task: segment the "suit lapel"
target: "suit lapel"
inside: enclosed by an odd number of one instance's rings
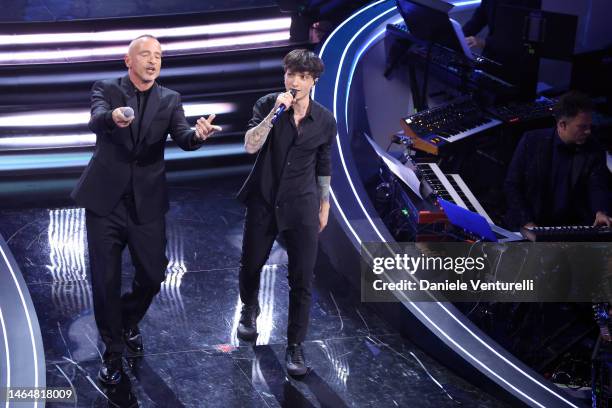
[[[130,141],[128,144],[130,149],[134,148],[136,144],[138,132],[138,120],[139,116],[137,100],[134,87],[129,79],[127,75],[122,78],[121,82],[121,86],[124,92],[125,100],[124,106],[130,106],[134,111],[135,119],[131,124],[129,128],[131,136]]]
[[[140,130],[138,138],[138,144],[142,144],[145,139],[148,131],[151,125],[153,119],[157,113],[159,109],[160,103],[160,95],[159,88],[156,82],[151,89],[144,113]]]

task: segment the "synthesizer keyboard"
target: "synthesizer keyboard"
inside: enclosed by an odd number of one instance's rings
[[[432,73],[435,77],[452,86],[461,86],[465,85],[475,93],[485,93],[506,100],[511,96],[516,94],[517,90],[515,86],[487,72],[493,70],[494,73],[499,64],[473,52],[473,59],[469,59],[463,54],[435,43],[430,49],[426,44],[422,44],[418,39],[412,36],[404,23],[387,25],[387,31],[390,35],[388,40],[392,42],[396,38],[407,42],[406,48],[394,57],[390,57],[392,60],[398,57],[402,59],[406,52],[411,56],[413,61],[419,61],[423,63],[429,59],[434,69]]]
[[[557,226],[555,227],[543,227],[521,228],[521,232],[528,240],[535,242],[608,242],[612,241],[612,228],[607,227],[579,226]]]
[[[457,142],[502,124],[500,120],[494,118],[482,110],[475,102],[468,98],[460,98],[459,100],[402,118],[401,124],[405,134],[413,139],[414,148],[436,155],[440,154],[441,150],[446,149]]]
[[[514,124],[527,122],[544,119],[552,118],[554,105],[557,101],[543,97],[541,97],[535,101],[522,103],[520,102],[486,108],[486,111],[495,117],[507,124]]]
[[[434,163],[417,163],[416,167],[420,174],[421,182],[427,184],[435,196],[451,202],[463,208],[481,215],[492,225],[493,222],[480,203],[463,180],[458,174],[444,174],[440,168]]]

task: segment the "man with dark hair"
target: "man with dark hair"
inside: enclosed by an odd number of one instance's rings
[[[86,224],[95,320],[105,346],[102,366],[98,374],[100,381],[108,385],[119,384],[122,374],[122,354],[126,345],[132,352],[143,353],[143,346],[138,324],[144,315],[165,278],[166,258],[165,214],[169,207],[164,164],[164,149],[168,132],[183,150],[195,150],[220,127],[211,125],[215,115],[198,119],[195,132],[191,129],[185,117],[179,94],[156,83],[161,67],[162,52],[160,44],[154,36],[144,35],[131,41],[125,61],[129,73],[121,78],[95,82],[92,88],[90,130],[96,134],[95,152],[72,193],[73,200],[86,209]],[[121,259],[127,244],[136,272],[131,291],[121,296]]]
[[[326,226],[329,212],[330,150],[336,134],[336,123],[332,113],[310,98],[310,92],[325,68],[318,55],[306,50],[293,50],[284,57],[284,84],[286,92],[266,95],[257,101],[245,137],[245,148],[248,153],[258,153],[256,163],[237,197],[248,206],[244,228],[240,275],[240,296],[243,304],[237,334],[242,340],[255,340],[257,333],[256,320],[260,310],[258,300],[260,273],[278,233],[283,235],[288,256],[289,299],[286,364],[289,375],[305,375],[308,370],[305,362],[301,344],[305,338],[309,319],[313,271],[317,253],[318,235]],[[274,114],[282,104],[288,110],[273,123]]]
[[[590,138],[593,106],[588,96],[575,92],[570,92],[560,98],[554,110],[556,122],[556,128],[531,131],[523,136],[515,152],[509,168],[505,185],[505,191],[508,204],[507,222],[511,228],[541,226],[584,225],[589,224],[611,226],[611,219],[608,215],[610,210],[610,182],[605,160],[605,154],[596,141]]]

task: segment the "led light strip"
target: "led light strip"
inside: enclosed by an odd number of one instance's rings
[[[510,366],[541,387],[569,405],[576,408],[578,407],[553,390],[547,387],[539,381],[531,376],[499,353],[466,326],[449,310],[441,302],[435,302],[439,306],[461,326],[468,333],[488,349]],[[479,365],[523,396],[537,405],[543,407],[543,405],[524,393],[492,370],[461,346],[437,325],[413,302],[405,295],[405,294],[401,293],[407,303],[409,303],[434,327],[450,342]],[[350,185],[354,195],[367,219],[374,230],[383,242],[384,238],[369,215],[364,206],[357,193],[345,163],[339,135],[338,133],[336,137],[338,149],[345,174]],[[343,26],[351,20],[371,7],[382,3],[382,0],[370,5],[354,14],[342,23],[328,38],[322,47],[320,54],[322,56],[326,47],[336,32]],[[332,197],[344,220],[359,243],[363,242],[362,241],[351,226],[346,216],[342,210],[336,197],[332,190]],[[339,73],[335,82],[333,107],[335,117],[337,114],[337,99],[339,80]],[[363,30],[363,27],[358,33],[353,36],[346,47],[341,59],[338,70],[342,67],[344,57],[350,45]],[[365,25],[369,26],[380,17],[388,13],[391,9],[385,11]],[[346,89],[350,89],[352,78],[351,72]],[[378,35],[383,34],[379,31]]]
[[[466,1],[457,1],[452,3],[454,7],[458,8],[466,6],[474,5],[482,3],[481,2],[481,0],[470,0]]]
[[[3,337],[5,345],[5,353],[6,357],[7,371],[6,390],[10,389],[11,379],[11,366],[10,353],[8,339],[8,333],[5,322],[3,316],[1,306],[0,308],[0,323],[2,327]],[[9,400],[7,397],[6,404],[6,408],[9,408]]]
[[[0,151],[6,150],[33,149],[49,149],[65,147],[83,147],[94,146],[96,141],[96,136],[92,133],[76,133],[74,134],[60,134],[38,135],[7,137],[0,137]],[[217,123],[225,131],[231,126]],[[173,140],[169,134],[166,139],[167,143]],[[191,130],[195,130],[195,127],[191,127]]]
[[[127,51],[127,46],[116,46],[47,51],[38,50],[34,51],[14,52],[0,52],[0,64],[23,63],[62,62],[66,62],[70,60],[93,59],[116,59],[123,58]],[[213,39],[185,41],[162,44],[163,51],[175,54],[192,50],[199,50],[222,47],[257,44],[271,42],[287,41],[290,37],[288,29],[278,32],[235,36]]]
[[[135,29],[129,30],[113,30],[93,32],[56,33],[0,35],[0,46],[28,45],[37,44],[80,43],[96,43],[130,41],[142,34],[150,34],[160,39],[204,35],[218,35],[222,34],[231,35],[239,33],[259,33],[280,30],[288,30],[292,20],[287,17],[277,18],[256,20],[241,22],[225,23],[168,28]]]
[[[34,367],[34,387],[39,387],[38,376],[38,355],[35,343],[35,338],[34,336],[32,322],[22,289],[20,286],[15,273],[5,253],[2,245],[0,245],[0,253],[1,253],[5,263],[8,268],[10,272],[20,297],[21,303],[24,309],[29,331],[32,348]],[[34,400],[34,407],[36,408],[38,405],[38,400]],[[8,408],[8,400],[7,402],[7,408]]]
[[[83,125],[88,124],[90,117],[90,110],[80,110],[66,113],[66,110],[58,110],[54,111],[48,110],[44,111],[5,115],[0,116],[0,127],[42,127]],[[208,115],[213,113],[217,115],[235,112],[238,109],[234,103],[221,103],[184,103],[183,107],[186,117],[195,117],[204,115]]]
[[[93,133],[81,133],[77,134],[51,135],[18,136],[16,137],[0,137],[0,151],[4,150],[29,149],[35,148],[38,149],[43,148],[48,148],[92,146],[95,145],[96,137]]]
[[[0,172],[9,171],[19,171],[41,169],[50,169],[83,167],[87,165],[93,153],[91,152],[72,152],[70,153],[44,154],[30,154],[8,155],[3,158],[0,162]],[[200,149],[188,152],[178,148],[166,148],[165,153],[166,160],[186,160],[198,158],[203,158],[233,155],[247,155],[244,149],[244,143],[231,143],[233,144],[216,145],[206,146]]]

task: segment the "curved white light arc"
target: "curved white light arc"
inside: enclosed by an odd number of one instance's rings
[[[39,377],[38,373],[39,369],[38,364],[38,353],[36,347],[32,321],[25,299],[22,289],[19,284],[15,273],[2,246],[0,246],[0,253],[1,253],[5,263],[9,270],[13,279],[15,285],[17,289],[25,314],[28,326],[32,348],[34,367],[34,387],[39,387]],[[38,405],[38,400],[34,400],[34,407],[36,408]]]
[[[1,307],[0,309],[0,324],[2,327],[3,337],[5,346],[5,350],[7,369],[7,373],[6,390],[10,389],[11,379],[11,366],[10,353],[8,339],[8,334],[5,322],[3,316]],[[9,408],[9,401],[7,397],[6,404],[6,408]]]

